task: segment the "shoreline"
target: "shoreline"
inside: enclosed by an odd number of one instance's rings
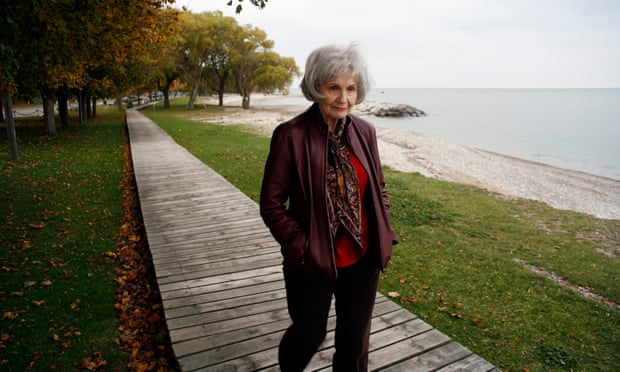
[[[474,185],[505,196],[541,201],[555,208],[586,213],[602,219],[620,219],[620,180],[611,179],[578,171],[574,171],[452,143],[436,138],[429,137],[409,131],[377,127],[377,137],[382,164],[398,171],[407,172],[418,172],[427,177],[448,181]],[[245,125],[253,132],[269,137],[277,125],[304,111],[310,105],[253,105],[248,111],[240,108],[240,97],[232,95],[224,98],[225,115],[204,114],[193,119],[224,125],[236,124]],[[217,97],[202,97],[203,103],[217,105]],[[372,123],[372,117],[361,116],[365,119]],[[268,96],[272,100],[280,96]],[[354,109],[353,114],[361,114]]]

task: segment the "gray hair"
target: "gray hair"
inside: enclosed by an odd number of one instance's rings
[[[361,103],[365,98],[367,93],[370,89],[371,82],[367,70],[366,64],[356,44],[353,43],[346,47],[342,47],[333,45],[324,46],[316,49],[308,56],[306,63],[305,73],[300,85],[302,92],[306,98],[311,101],[325,98],[318,90],[319,86],[329,81],[335,76],[350,70],[352,74],[357,80],[358,89],[357,104]]]

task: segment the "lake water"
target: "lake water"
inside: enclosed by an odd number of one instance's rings
[[[367,101],[409,104],[426,112],[427,116],[412,118],[368,118],[375,126],[400,129],[464,145],[563,168],[575,170],[620,180],[620,89],[376,89],[368,93]],[[291,96],[289,100],[278,100],[278,104],[307,104],[303,98]],[[260,99],[261,104],[270,104],[269,99]]]

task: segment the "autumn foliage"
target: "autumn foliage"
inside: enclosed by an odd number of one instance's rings
[[[159,291],[156,284],[151,257],[149,251],[142,219],[134,176],[128,152],[123,181],[123,198],[124,220],[120,230],[120,238],[116,255],[121,265],[117,270],[118,276],[116,280],[118,285],[115,307],[119,313],[121,335],[119,339],[122,348],[130,352],[131,360],[129,366],[131,370],[140,371],[158,371],[178,369],[171,349]]]

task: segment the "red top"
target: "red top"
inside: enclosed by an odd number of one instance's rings
[[[366,253],[368,249],[368,243],[369,239],[367,225],[368,224],[367,213],[364,201],[364,197],[368,180],[368,175],[360,162],[349,148],[349,154],[353,165],[357,174],[360,186],[361,215],[362,221],[362,234],[364,243],[361,256],[360,257],[354,247],[350,237],[346,234],[343,235],[335,249],[335,261],[337,267],[344,267],[352,265],[361,259]]]

